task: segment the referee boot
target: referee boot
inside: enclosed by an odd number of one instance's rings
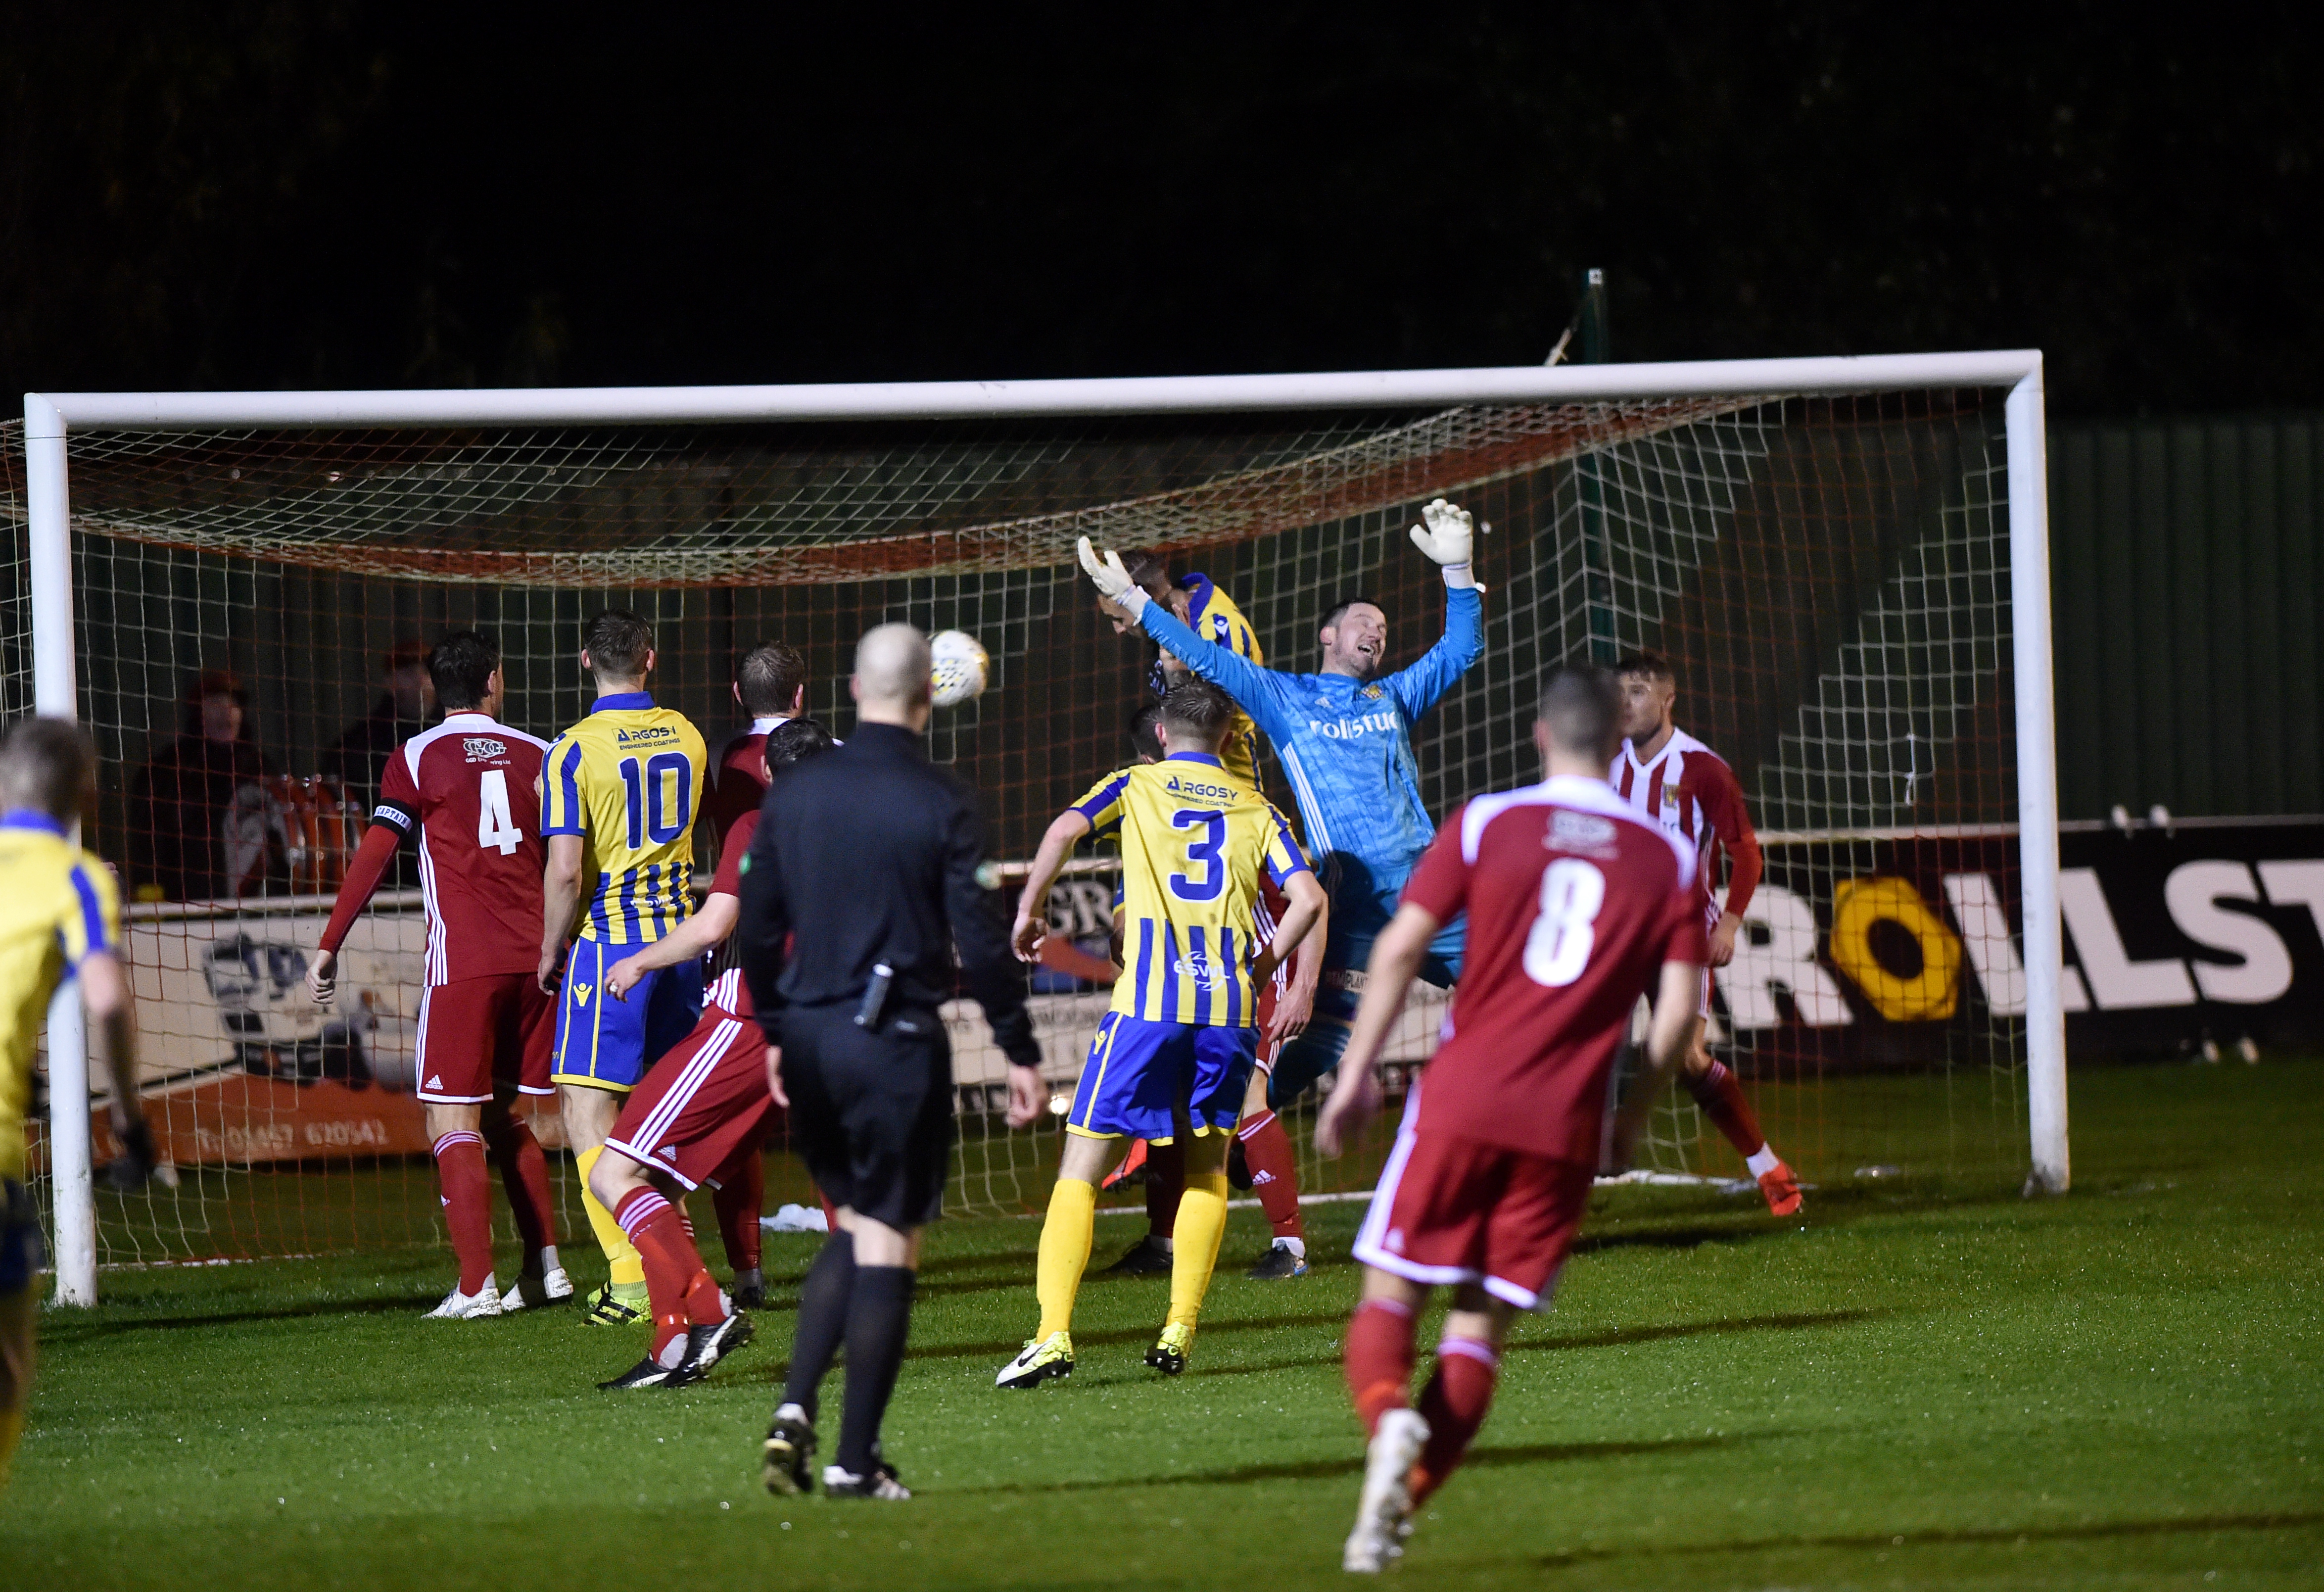
[[[802,1406],[788,1402],[778,1408],[762,1448],[762,1481],[768,1492],[778,1496],[802,1495],[812,1490],[814,1474],[811,1461],[817,1446],[815,1430]]]

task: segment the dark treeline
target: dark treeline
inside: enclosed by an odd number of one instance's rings
[[[573,13],[284,2],[99,7],[53,1],[10,5],[0,36],[0,381],[23,388],[565,384],[1051,375],[1538,361],[1569,317],[1579,267],[1609,270],[1617,356],[1633,359],[2042,345],[2061,412],[2217,410],[2324,403],[2324,268],[2308,235],[2319,208],[2317,24],[2292,5],[2185,16],[2090,4],[2017,9],[1485,5],[1361,14],[1342,7],[899,12],[776,6],[724,22],[678,6],[592,23]]]

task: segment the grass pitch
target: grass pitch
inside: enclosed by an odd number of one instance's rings
[[[1237,1214],[1189,1374],[1165,1384],[1139,1364],[1166,1286],[1093,1279],[1084,1292],[1075,1378],[1031,1394],[995,1393],[991,1376],[1030,1328],[1034,1222],[947,1223],[934,1235],[888,1447],[919,1496],[905,1506],[767,1498],[754,1460],[789,1337],[789,1288],[817,1240],[769,1236],[769,1270],[784,1282],[758,1339],[702,1386],[670,1394],[600,1395],[592,1384],[635,1359],[641,1336],[583,1328],[569,1311],[469,1324],[417,1319],[449,1281],[440,1253],[107,1273],[100,1310],[44,1314],[42,1374],[12,1490],[0,1500],[0,1584],[11,1587],[660,1587],[676,1572],[698,1584],[862,1588],[1137,1586],[1268,1588],[1333,1584],[1360,1467],[1360,1438],[1340,1382],[1337,1348],[1357,1281],[1344,1256],[1358,1208],[1312,1208],[1315,1273],[1294,1283],[1250,1284],[1237,1274],[1265,1244],[1258,1216]],[[1601,1197],[1552,1314],[1520,1324],[1473,1461],[1434,1504],[1395,1578],[1416,1587],[2314,1587],[2324,1570],[2324,1062],[2243,1067],[2087,1070],[2074,1078],[2075,1192],[2061,1201],[1877,1183],[1812,1192],[1806,1221],[1775,1224],[1756,1203],[1694,1191],[1622,1190]],[[1100,1222],[1098,1265],[1140,1230],[1127,1218]]]

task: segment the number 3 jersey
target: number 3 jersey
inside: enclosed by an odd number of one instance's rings
[[[579,836],[585,842],[579,937],[613,945],[644,945],[678,929],[690,913],[693,858],[691,834],[706,783],[707,749],[702,736],[682,714],[656,706],[643,691],[600,697],[591,714],[552,743],[543,766],[542,834]]]
[[[1125,1016],[1203,1026],[1250,1027],[1257,1025],[1257,993],[1250,968],[1259,941],[1254,923],[1263,875],[1279,885],[1309,866],[1282,815],[1253,788],[1228,774],[1216,756],[1176,752],[1162,761],[1111,773],[1074,804],[1100,838],[1119,835],[1123,873],[1123,976],[1116,981],[1111,1010]]]
[[[1450,819],[1422,858],[1402,896],[1443,921],[1469,913],[1468,955],[1444,1038],[1423,1075],[1416,1126],[1594,1167],[1609,1068],[1641,990],[1656,989],[1663,963],[1703,963],[1705,939],[1692,845],[1639,816],[1601,780],[1557,775],[1535,787],[1474,798]]]
[[[532,973],[538,964],[541,937],[544,846],[540,834],[537,786],[545,743],[479,713],[454,711],[438,726],[397,746],[384,769],[372,825],[417,847],[427,921],[425,983],[432,986],[479,976]],[[323,944],[333,951],[379,877],[368,842],[351,870]]]

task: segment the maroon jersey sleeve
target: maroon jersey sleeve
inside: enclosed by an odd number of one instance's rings
[[[722,893],[739,897],[742,863],[747,854],[760,821],[760,810],[754,808],[737,818],[724,832],[721,841],[718,865],[710,890],[710,893]]]
[[[1451,815],[1419,860],[1402,893],[1401,900],[1420,906],[1440,923],[1448,922],[1467,905],[1471,871],[1470,860],[1463,855],[1463,837],[1466,805]]]
[[[1763,874],[1763,856],[1738,781],[1723,760],[1689,755],[1688,765],[1696,800],[1733,865],[1723,911],[1740,916],[1750,902]],[[1713,879],[1706,856],[1702,889],[1705,895],[1714,900]]]

